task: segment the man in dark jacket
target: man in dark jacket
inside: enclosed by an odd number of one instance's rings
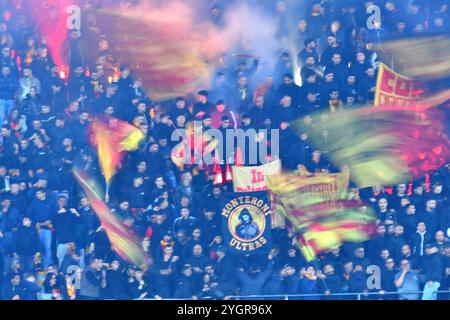
[[[185,230],[187,234],[191,234],[194,228],[198,226],[197,218],[190,216],[190,209],[185,207],[181,209],[180,214],[181,216],[174,221],[174,232],[176,233],[180,230]]]
[[[393,292],[397,291],[397,287],[395,285],[394,280],[395,282],[395,277],[398,271],[394,269],[395,265],[395,262],[393,258],[390,257],[385,260],[384,265],[385,266],[380,266],[381,268],[381,289],[379,292],[381,296],[379,297],[385,300],[396,300],[396,295],[391,295],[383,296],[385,292]]]
[[[3,124],[10,112],[15,106],[15,101],[14,101],[18,87],[18,83],[16,79],[11,75],[11,70],[10,66],[4,65],[1,70],[0,79],[0,126]]]
[[[349,288],[349,292],[352,293],[367,292],[367,275],[365,271],[363,271],[363,267],[360,264],[356,264],[350,276],[350,278],[348,282]]]
[[[31,203],[27,211],[27,216],[29,216],[38,229],[39,234],[40,242],[44,249],[45,255],[45,267],[48,267],[50,265],[52,258],[51,248],[52,238],[52,234],[51,229],[53,226],[52,222],[54,218],[56,211],[56,205],[53,199],[47,196],[47,191],[41,188],[37,189],[35,193],[36,197]]]
[[[196,285],[200,285],[202,281],[202,277],[206,266],[209,262],[209,261],[208,257],[204,255],[202,246],[199,244],[195,244],[197,245],[194,245],[191,252],[192,252],[190,257],[187,257],[183,260],[192,266],[193,273],[193,277],[196,284]],[[201,287],[196,286],[195,288],[195,292],[201,290]]]
[[[441,212],[438,210],[437,203],[436,199],[432,198],[429,199],[425,201],[425,208],[423,212],[420,213],[418,217],[420,221],[424,222],[427,228],[428,233],[432,235],[434,235],[439,229]]]
[[[404,229],[402,225],[396,225],[394,231],[394,235],[391,235],[388,239],[387,243],[387,247],[391,253],[396,262],[400,262],[401,256],[402,247],[406,244],[406,240],[404,236]]]
[[[25,216],[22,220],[22,225],[14,234],[14,251],[19,257],[19,259],[24,268],[25,272],[33,272],[33,260],[35,255],[39,250],[39,238],[38,234],[36,230],[32,225],[31,219]]]
[[[369,256],[371,260],[373,260],[379,256],[381,251],[381,250],[388,247],[388,239],[386,236],[386,226],[384,225],[379,225],[376,230],[376,236],[371,240],[370,241],[368,247],[368,256]]]
[[[180,276],[176,279],[176,283],[174,295],[174,299],[189,299],[193,297],[195,292],[195,280],[193,274],[192,266],[188,264],[184,265]]]
[[[76,209],[67,207],[67,198],[63,195],[58,198],[58,208],[55,215],[54,220],[55,233],[57,244],[57,251],[56,253],[60,267],[68,251],[69,246],[73,246],[76,241],[77,235],[76,233],[77,229],[77,225],[80,221],[80,215]]]
[[[107,271],[107,284],[106,288],[107,294],[110,299],[116,299],[121,300],[129,298],[126,293],[126,275],[121,269],[123,268],[118,260],[113,260],[110,267]]]
[[[355,248],[354,255],[352,261],[356,269],[356,265],[361,265],[363,269],[363,270],[365,273],[368,266],[369,266],[371,261],[365,254],[365,250],[363,246],[358,246]]]
[[[212,103],[208,100],[209,94],[206,90],[202,90],[198,92],[198,102],[194,104],[193,109],[193,116],[198,118],[202,118],[205,114],[210,113],[214,108],[214,104]]]
[[[335,268],[332,264],[328,264],[323,267],[324,278],[322,282],[324,289],[323,287],[323,292],[325,295],[325,300],[337,299],[341,299],[340,298],[339,296],[332,297],[328,295],[340,293],[343,291],[343,280],[342,276],[338,273],[335,272]]]
[[[425,279],[426,283],[424,289],[422,300],[436,300],[437,296],[437,292],[441,284],[443,276],[443,264],[441,256],[437,247],[432,244],[426,245],[426,256],[424,260],[424,267]]]
[[[232,295],[235,291],[238,286],[236,277],[235,276],[235,270],[232,257],[226,254],[226,248],[222,246],[216,250],[217,258],[214,264],[214,269],[218,277],[217,281],[218,283],[218,289],[226,296]]]
[[[1,201],[0,214],[0,233],[3,235],[0,238],[0,254],[5,254],[5,258],[10,256],[12,252],[13,246],[13,236],[14,232],[18,229],[21,223],[20,218],[20,213],[16,208],[11,205],[11,200],[8,195],[4,195]],[[5,265],[10,265],[9,261],[4,261]],[[4,260],[9,260],[8,258]]]
[[[294,83],[293,75],[289,73],[288,73],[283,76],[283,84],[280,85],[277,90],[277,102],[279,102],[286,96],[290,96],[292,101],[292,105],[294,109],[298,109],[299,107],[300,99],[300,95],[301,91],[299,86]]]
[[[240,292],[241,296],[260,295],[262,294],[262,289],[264,284],[271,274],[273,269],[274,264],[272,260],[274,258],[270,254],[268,258],[269,262],[267,268],[263,271],[261,271],[260,267],[256,265],[250,266],[249,273],[242,268],[239,269],[238,276],[241,285],[240,288],[241,288]]]
[[[417,230],[415,234],[411,237],[411,244],[413,252],[413,253],[419,260],[423,257],[425,253],[425,249],[426,245],[432,242],[433,238],[431,234],[427,231],[427,227],[424,222],[419,222],[417,226]]]

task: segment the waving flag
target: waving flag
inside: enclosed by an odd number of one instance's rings
[[[92,143],[97,149],[100,165],[103,171],[107,184],[110,184],[112,178],[115,174],[126,152],[138,149],[140,143],[144,138],[143,133],[136,127],[118,119],[114,118],[98,117],[93,122],[91,126],[91,130],[93,138]]]
[[[112,213],[107,205],[102,200],[100,189],[95,180],[89,177],[86,172],[74,166],[73,172],[76,179],[86,194],[90,202],[93,209],[99,218],[112,245],[113,250],[123,259],[143,269],[149,266],[151,262],[150,259],[143,250],[140,244],[141,243],[132,229],[124,225],[119,218]]]
[[[330,115],[327,121],[317,120],[312,136],[319,137],[325,129],[329,132],[327,144],[330,159],[337,167],[349,166],[352,180],[356,182],[359,187],[368,187],[376,185],[387,185],[405,182],[437,169],[448,161],[450,154],[450,147],[449,142],[444,132],[443,118],[439,111],[434,109],[422,110],[409,110],[399,106],[386,106],[382,108],[368,107]],[[321,150],[321,139],[313,139],[313,144]],[[302,133],[301,124],[299,122],[298,127]]]
[[[383,63],[380,63],[378,74],[374,106],[396,105],[410,108],[408,107],[414,106],[423,95],[425,92],[425,84],[424,83],[402,75],[396,72]]]
[[[212,76],[212,70],[207,61],[206,51],[212,50],[212,46],[206,50],[205,46],[205,38],[210,38],[209,33],[213,32],[212,28],[206,28],[202,29],[194,24],[193,12],[188,5],[181,2],[171,2],[166,4],[156,5],[156,1],[149,1],[139,6],[120,7],[112,6],[101,11],[101,24],[109,38],[119,60],[130,65],[136,75],[141,78],[151,93],[153,101],[161,101],[189,94],[203,87],[208,87]],[[215,49],[219,52],[223,51]]]
[[[450,89],[445,89],[439,91],[439,85],[436,89],[436,83],[429,81],[420,81],[403,75],[396,72],[383,63],[380,63],[378,74],[374,105],[382,107],[387,106],[402,106],[406,109],[418,111],[434,107],[442,104],[450,99]],[[433,91],[430,89],[435,87]]]
[[[329,223],[315,223],[310,226],[302,233],[298,233],[295,238],[297,247],[299,247],[307,261],[313,261],[317,255],[321,253],[342,245],[345,242],[362,242],[370,239],[370,235],[374,233],[374,224],[369,223],[366,221],[347,221],[337,221]]]
[[[450,38],[448,34],[437,34],[433,36],[427,35],[428,36],[404,38],[388,41],[383,44],[383,50],[397,59],[396,64],[401,66],[401,72],[407,76],[413,78],[418,78],[428,80],[432,80],[442,78],[446,78],[450,76]]]
[[[295,235],[296,243],[299,247],[308,261],[313,260],[317,254],[329,250],[346,242],[358,242],[368,240],[374,229],[375,216],[367,207],[355,200],[348,200],[346,196],[346,186],[343,182],[345,175],[348,183],[348,173],[341,173],[341,183],[337,183],[336,174],[331,174],[308,177],[293,175],[269,176],[269,188],[276,198],[277,208],[291,224],[291,228]]]

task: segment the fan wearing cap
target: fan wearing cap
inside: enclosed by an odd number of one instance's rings
[[[202,90],[198,92],[198,97],[197,95],[198,102],[194,104],[193,109],[193,116],[197,118],[202,118],[206,113],[210,113],[214,108],[214,104],[209,101],[208,96],[209,98],[209,94],[207,90]]]

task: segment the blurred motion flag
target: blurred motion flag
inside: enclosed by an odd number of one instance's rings
[[[319,254],[340,246],[345,242],[361,242],[369,240],[374,231],[375,224],[365,221],[359,221],[337,221],[329,223],[316,223],[305,229],[303,233],[298,233],[295,237],[295,243],[299,248],[308,262],[313,261],[316,257]]]
[[[347,189],[349,181],[349,176],[348,172],[331,174],[316,174],[311,177],[305,177],[294,174],[280,174],[267,177],[267,185],[273,197],[273,202],[274,209],[278,214],[282,214],[295,228],[300,229],[302,225],[314,220],[319,216],[332,214],[331,210],[335,207],[335,203]],[[314,210],[303,210],[307,207]]]
[[[102,201],[101,192],[99,187],[94,179],[89,177],[87,173],[78,167],[74,166],[73,172],[76,179],[86,194],[94,211],[100,220],[112,245],[113,250],[122,258],[128,262],[133,264],[143,269],[147,268],[151,262],[150,259],[143,250],[140,242],[134,230],[124,225],[117,216],[112,213],[107,205]]]
[[[205,49],[205,39],[212,30],[207,28],[203,29],[192,22],[193,13],[189,11],[189,7],[181,2],[172,2],[165,4],[161,7],[155,5],[154,1],[148,1],[147,6],[143,2],[141,6],[121,8],[112,6],[101,11],[100,20],[103,31],[107,34],[118,60],[129,65],[137,76],[142,79],[144,84],[151,94],[153,101],[161,101],[189,94],[201,88],[208,88],[212,75],[212,70],[207,62],[209,58],[205,51],[214,50],[212,44],[210,48]],[[223,51],[217,48],[217,52]],[[170,11],[170,16],[166,14]]]
[[[372,211],[358,201],[354,200],[348,200],[346,190],[348,183],[348,172],[340,173],[342,180],[338,189],[336,174],[323,175],[310,177],[304,177],[296,175],[284,175],[280,177],[269,177],[269,188],[275,195],[278,204],[283,207],[282,211],[287,219],[291,224],[292,230],[295,234],[296,243],[299,247],[308,261],[314,260],[315,256],[320,253],[341,245],[345,242],[358,242],[368,240],[374,229],[375,217]],[[347,179],[347,185],[343,182]]]
[[[396,106],[385,106],[381,108],[367,107],[329,115],[328,119],[323,121],[318,117],[312,133],[314,146],[320,150],[322,141],[319,137],[325,130],[329,131],[327,146],[329,152],[328,157],[336,167],[349,166],[352,180],[361,188],[377,185],[389,185],[405,182],[437,169],[446,163],[450,155],[449,141],[444,133],[443,117],[438,109],[415,111]],[[299,132],[302,132],[302,124],[298,123]]]
[[[419,78],[423,80],[433,80],[441,78],[446,78],[450,76],[450,38],[448,34],[440,34],[435,36],[417,37],[387,41],[383,44],[383,51],[397,59],[396,63],[404,75],[411,78]]]
[[[100,164],[107,183],[109,185],[119,166],[122,159],[127,151],[133,151],[139,148],[139,145],[144,138],[143,133],[136,127],[118,119],[114,118],[107,118],[102,116],[95,119],[91,125],[92,141],[92,145],[97,148],[98,155]]]

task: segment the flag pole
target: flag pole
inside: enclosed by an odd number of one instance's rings
[[[109,203],[109,199],[110,201],[109,197],[110,183],[106,182],[105,197],[105,203]]]

